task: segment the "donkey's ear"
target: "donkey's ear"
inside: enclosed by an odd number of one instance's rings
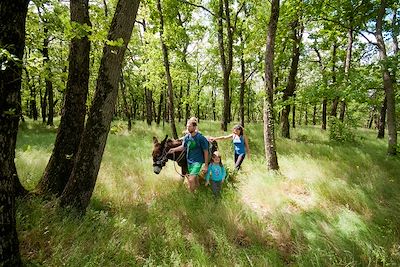
[[[159,143],[157,138],[153,136],[153,144],[155,144]]]

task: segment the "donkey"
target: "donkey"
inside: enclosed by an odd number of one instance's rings
[[[177,163],[181,168],[182,173],[180,174],[183,178],[188,172],[188,169],[186,155],[186,150],[169,154],[168,155],[168,151],[172,148],[178,147],[182,144],[182,140],[178,139],[179,140],[169,139],[167,134],[163,141],[160,143],[156,137],[153,137],[153,149],[152,153],[153,161],[153,169],[154,173],[159,174],[161,170],[165,165],[168,160],[172,160],[177,162]],[[214,142],[209,143],[209,159],[211,159],[211,154],[217,150],[218,146],[216,141],[212,141]]]

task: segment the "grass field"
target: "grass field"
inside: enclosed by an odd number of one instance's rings
[[[153,174],[151,153],[153,135],[161,139],[170,131],[168,127],[147,126],[144,122],[135,122],[132,132],[128,133],[123,122],[115,122],[111,130],[91,203],[85,217],[77,217],[74,213],[58,209],[56,200],[46,200],[36,197],[17,200],[17,223],[22,257],[27,266],[400,266],[400,157],[386,157],[387,140],[377,140],[375,131],[358,129],[354,143],[339,143],[330,141],[326,132],[311,126],[292,129],[292,140],[278,138],[277,147],[280,172],[267,172],[264,152],[262,123],[246,125],[246,133],[250,140],[251,159],[245,159],[242,171],[231,177],[223,189],[222,201],[214,202],[210,189],[203,186],[194,194],[189,193],[176,172],[173,163],[169,162],[159,175]],[[50,155],[57,130],[29,121],[21,125],[17,142],[16,163],[22,184],[32,191],[40,178]],[[233,150],[229,141],[218,142],[225,166],[232,169]],[[213,136],[225,134],[219,130],[219,122],[200,121],[200,132]],[[182,122],[177,129],[184,130]]]

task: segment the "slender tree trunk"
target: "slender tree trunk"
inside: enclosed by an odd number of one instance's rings
[[[146,110],[146,119],[147,125],[151,125],[153,119],[152,117],[153,113],[152,108],[152,101],[153,103],[152,96],[152,91],[148,89],[145,86],[144,90],[145,92]]]
[[[292,109],[292,128],[296,128],[296,106],[297,105],[293,104]],[[299,124],[300,126],[301,124],[301,110],[300,108]],[[295,98],[295,95],[294,96]]]
[[[185,110],[185,119],[184,123],[186,126],[186,123],[188,120],[190,116],[190,110],[189,101],[186,101]],[[190,79],[188,79],[187,83],[186,96],[188,100],[190,97]]]
[[[290,138],[290,126],[289,121],[290,107],[290,103],[287,103],[289,99],[293,97],[295,92],[296,84],[296,78],[297,74],[300,55],[300,45],[303,31],[303,27],[299,23],[299,19],[297,19],[291,23],[292,28],[292,38],[293,44],[292,55],[292,59],[290,71],[287,85],[283,93],[282,101],[283,99],[285,106],[282,111],[281,118],[281,133],[282,137],[286,138]]]
[[[337,109],[339,102],[339,98],[337,90],[336,75],[336,68],[337,52],[338,44],[335,42],[333,46],[332,55],[332,83],[334,94],[334,98],[332,103],[332,107],[331,111],[330,116],[336,117],[337,115]]]
[[[18,61],[11,60],[7,61],[5,57],[0,58],[0,92],[0,197],[0,226],[0,266],[22,266],[19,249],[19,243],[16,229],[15,202],[15,178],[17,180],[14,162],[16,141],[21,110],[21,88],[22,64],[25,42],[25,23],[29,1],[25,0],[4,0],[0,2],[0,47],[8,50],[8,52],[18,58]]]
[[[317,109],[316,105],[314,105],[313,110],[313,114],[312,121],[313,125],[316,125],[316,117]]]
[[[71,206],[75,208],[79,211],[84,212],[88,206],[96,182],[99,169],[111,123],[113,112],[118,94],[118,81],[124,55],[129,41],[131,37],[132,31],[140,1],[136,0],[119,0],[117,4],[115,13],[110,28],[108,35],[108,40],[114,41],[119,39],[123,39],[123,45],[118,47],[114,46],[104,45],[103,54],[100,65],[96,89],[84,131],[81,140],[70,178],[60,198],[60,206]]]
[[[76,37],[72,39],[70,45],[68,78],[61,119],[53,151],[42,178],[38,184],[36,190],[44,194],[53,194],[60,196],[66,185],[71,174],[78,149],[79,144],[84,128],[89,81],[89,65],[90,43],[87,32],[87,35],[81,38]],[[88,9],[88,0],[72,0],[70,3],[71,17],[71,21],[84,25],[91,26]]]
[[[128,121],[128,131],[131,131],[132,127],[131,115],[130,110],[127,99],[126,90],[126,85],[124,79],[123,73],[121,70],[120,79],[120,84],[122,97],[123,103],[124,108],[123,109],[126,117]]]
[[[268,169],[273,170],[278,170],[279,168],[277,156],[276,151],[274,119],[273,99],[274,95],[274,90],[273,85],[274,79],[273,75],[274,63],[274,55],[275,41],[277,26],[279,15],[279,0],[271,0],[271,13],[267,33],[266,47],[265,58],[265,82],[266,94],[267,96],[264,100],[264,110],[263,114],[264,122],[264,143]]]
[[[174,100],[174,96],[172,80],[170,72],[170,65],[169,60],[168,49],[165,43],[164,38],[164,19],[160,0],[157,0],[157,8],[159,13],[160,19],[160,36],[163,55],[163,59],[164,63],[166,79],[167,79],[168,93],[168,102],[169,116],[169,120],[173,137],[176,139],[178,138],[177,132],[175,124],[175,119]]]
[[[243,127],[245,126],[244,113],[245,113],[244,106],[244,99],[246,83],[245,72],[244,50],[243,38],[242,34],[243,34],[241,30],[240,32],[240,42],[242,47],[241,48],[240,61],[241,71],[240,75],[241,75],[240,85],[239,104],[239,109],[240,123],[242,126]]]
[[[53,89],[53,85],[51,79],[51,72],[49,55],[48,46],[49,44],[48,29],[46,25],[44,29],[45,38],[43,44],[43,48],[42,52],[44,59],[44,63],[46,71],[45,82],[48,107],[47,125],[53,126],[54,108],[53,94],[54,95]]]
[[[380,115],[378,125],[378,133],[377,138],[382,139],[383,139],[385,134],[386,118],[387,104],[387,100],[386,95],[385,97],[382,104],[380,111]]]
[[[383,83],[385,91],[387,110],[388,141],[388,151],[387,151],[389,155],[396,155],[397,143],[396,116],[395,118],[395,95],[391,76],[386,64],[387,56],[386,52],[386,48],[383,37],[382,32],[383,19],[385,16],[386,0],[381,0],[376,22],[376,31],[375,35],[377,40],[380,59],[381,61],[381,67],[383,78]]]
[[[351,27],[348,32],[348,42],[346,52],[346,57],[344,69],[345,81],[346,85],[348,84],[349,80],[349,73],[351,64],[352,56],[353,35],[353,28]],[[346,103],[343,99],[341,102],[341,106],[339,118],[342,123],[344,120],[345,113],[346,107]]]
[[[323,99],[322,108],[322,130],[326,130],[327,122],[327,99],[325,98]]]
[[[42,122],[45,123],[46,123],[47,113],[47,91],[45,88],[44,96],[42,96],[42,93],[40,89],[41,103],[41,108]],[[41,86],[40,84],[39,86]]]
[[[230,19],[229,0],[219,0],[219,8],[217,20],[218,20],[218,37],[219,49],[221,61],[221,65],[223,76],[223,90],[224,98],[223,113],[221,125],[221,130],[227,131],[227,124],[229,123],[230,111],[230,92],[229,83],[233,62],[233,53],[232,49],[233,43],[233,33],[231,27]],[[223,16],[225,10],[225,16],[227,32],[227,52],[225,49],[223,30]],[[226,51],[228,54],[226,56]]]
[[[160,92],[160,98],[158,108],[157,117],[156,124],[159,125],[160,125],[161,117],[163,102],[164,101],[163,98],[164,95],[163,92]]]

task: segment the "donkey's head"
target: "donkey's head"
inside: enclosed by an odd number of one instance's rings
[[[167,148],[166,144],[168,136],[167,134],[166,136],[162,142],[160,143],[156,137],[153,137],[153,149],[152,153],[153,161],[153,169],[154,173],[159,174],[161,170],[165,165],[168,160],[167,155],[169,148]]]

